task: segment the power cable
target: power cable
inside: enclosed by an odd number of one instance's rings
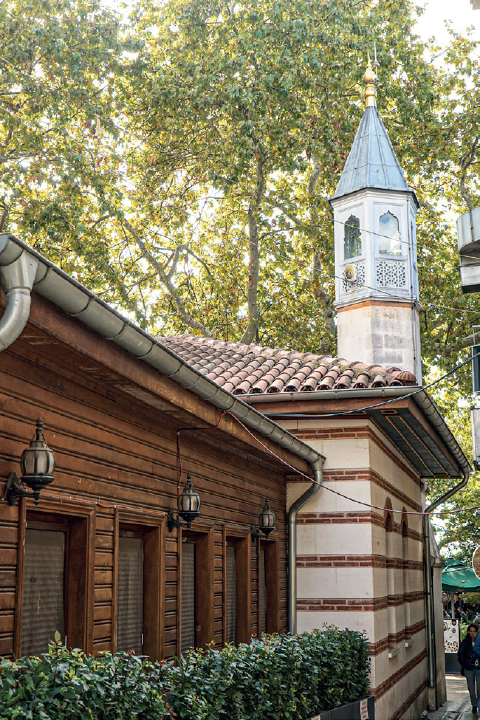
[[[385,512],[386,507],[377,506],[352,498],[317,481],[299,470],[281,458],[269,448],[244,425],[238,418],[228,411],[224,411],[221,415],[225,414],[229,415],[246,430],[248,434],[268,452],[278,460],[297,474],[303,477],[311,483],[319,485],[326,490],[356,504]],[[455,514],[467,511],[480,509],[480,506],[477,505],[466,508],[454,509],[441,512],[425,512],[398,510],[392,508],[388,508],[388,512],[397,513],[403,515],[428,516],[433,516],[437,515],[442,516],[448,514]],[[326,417],[324,414],[322,417]]]
[[[480,351],[474,355],[461,363],[436,380],[433,381],[427,385],[409,393],[372,405],[352,410],[336,412],[337,413],[319,414],[318,415],[322,418],[336,417],[353,414],[357,414],[365,411],[390,404],[411,397],[432,387],[443,381],[455,373],[464,366],[480,355]],[[317,416],[317,414],[297,414],[295,417],[313,418]],[[274,414],[265,413],[267,417],[274,417]]]

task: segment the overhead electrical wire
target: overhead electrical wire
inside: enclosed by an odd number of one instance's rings
[[[177,455],[179,463],[179,471],[178,488],[180,488],[182,473],[182,465],[180,451],[180,432],[185,431],[214,431],[220,429],[221,421],[225,415],[229,415],[259,444],[270,454],[297,474],[303,477],[311,483],[321,484],[293,466],[279,456],[264,443],[245,425],[233,413],[223,410],[216,425],[198,428],[192,427],[180,428],[177,432]],[[469,362],[479,356],[480,352],[474,355],[431,383],[410,393],[373,405],[349,411],[325,414],[307,415],[301,416],[308,418],[318,417],[325,418],[336,417],[355,413],[355,414],[389,404],[410,397],[431,387],[443,381],[456,372]],[[405,515],[425,516],[436,515],[440,516],[480,509],[480,504],[466,508],[455,509],[439,512],[425,512],[388,509],[389,512]],[[377,506],[351,497],[322,484],[324,489],[353,503],[384,512],[386,507]],[[266,417],[272,416],[265,412]]]
[[[423,306],[433,307],[437,309],[443,309],[452,310],[456,312],[473,314],[478,315],[480,314],[480,309],[478,310],[448,306],[421,300],[418,302]],[[290,261],[303,268],[308,270],[311,277],[313,278],[313,274],[311,270],[311,266],[300,261],[269,249],[266,251],[276,257]],[[406,300],[405,296],[401,296],[382,289],[378,291],[395,299]],[[374,290],[378,290],[378,289],[363,283],[359,286]],[[334,273],[333,277],[343,281],[347,279]],[[480,261],[480,257],[476,259]]]
[[[464,366],[480,355],[480,351],[459,364],[439,378],[426,385],[404,395],[394,397],[376,404],[352,410],[335,412],[335,413],[322,414],[318,413],[314,414],[302,414],[302,417],[309,418],[315,417],[328,418],[360,413],[369,410],[384,406],[411,397],[432,387],[442,382],[462,368]],[[268,417],[273,417],[274,414],[265,413]],[[283,414],[287,415],[290,413],[285,413]]]
[[[268,452],[286,466],[292,470],[297,474],[303,477],[311,483],[321,485],[325,490],[352,502],[372,509],[376,509],[385,512],[386,508],[352,498],[312,478],[299,470],[281,458],[269,448],[244,425],[238,418],[228,411],[223,411],[220,421],[225,413],[229,415],[246,430],[248,434]],[[388,512],[404,515],[427,516],[437,515],[442,516],[446,514],[455,514],[467,511],[480,509],[480,504],[466,508],[454,509],[441,512],[427,512],[415,511],[397,510],[392,508],[388,508]]]

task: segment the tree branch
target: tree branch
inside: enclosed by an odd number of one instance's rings
[[[0,218],[0,230],[2,233],[5,228],[9,213],[9,209],[8,205],[4,204],[2,214]]]
[[[466,176],[468,168],[474,163],[477,149],[480,139],[478,135],[474,141],[472,146],[468,152],[464,154],[460,161],[460,165],[462,172],[460,180],[460,192],[470,211],[475,209],[465,185]]]
[[[167,274],[167,277],[171,280],[176,270],[181,252],[183,251],[191,255],[206,269],[207,273],[211,276],[210,270],[204,261],[191,250],[187,244],[181,244],[176,247],[171,256],[168,260],[165,266],[167,266],[172,261],[172,265],[170,269]]]
[[[190,316],[185,309],[185,301],[174,284],[171,277],[165,272],[164,268],[156,259],[148,249],[144,241],[130,223],[124,217],[122,223],[133,239],[139,248],[143,256],[155,270],[161,282],[168,290],[174,302],[177,309],[177,314],[186,325],[194,330],[198,330],[206,337],[213,337],[213,333],[205,326]]]
[[[434,349],[437,353],[446,357],[450,357],[451,355],[474,344],[474,338],[473,334],[449,345],[445,343],[437,343],[434,345]]]

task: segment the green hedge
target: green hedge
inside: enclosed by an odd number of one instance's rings
[[[177,663],[152,663],[133,654],[117,653],[91,657],[78,650],[68,651],[58,642],[51,645],[48,652],[40,658],[26,657],[14,662],[3,659],[0,664],[0,716],[3,720],[14,718],[30,720],[157,720],[163,718],[184,718],[188,720],[250,720],[307,719],[321,711],[355,701],[365,696],[368,686],[369,657],[364,635],[358,632],[329,628],[323,631],[293,635],[286,634],[270,636],[266,639],[221,650],[191,651]]]

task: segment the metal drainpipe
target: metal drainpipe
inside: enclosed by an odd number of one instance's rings
[[[297,545],[297,535],[296,520],[298,511],[313,497],[317,494],[323,481],[323,457],[310,463],[314,474],[314,480],[309,488],[294,502],[289,511],[288,516],[288,611],[288,624],[289,632],[293,633],[297,633],[297,613],[296,609],[297,599],[297,571],[296,567]]]
[[[463,480],[426,508],[425,513],[422,519],[422,525],[425,557],[424,568],[424,572],[426,603],[426,616],[427,648],[428,670],[428,686],[436,689],[435,641],[435,607],[433,602],[432,583],[432,572],[430,550],[430,514],[441,504],[447,500],[468,484],[469,476],[469,471],[465,470]]]
[[[0,322],[0,351],[4,350],[16,340],[22,332],[28,320],[31,302],[31,293],[38,265],[38,261],[19,248],[15,248],[15,252],[0,253],[0,283],[6,294],[6,307]]]

